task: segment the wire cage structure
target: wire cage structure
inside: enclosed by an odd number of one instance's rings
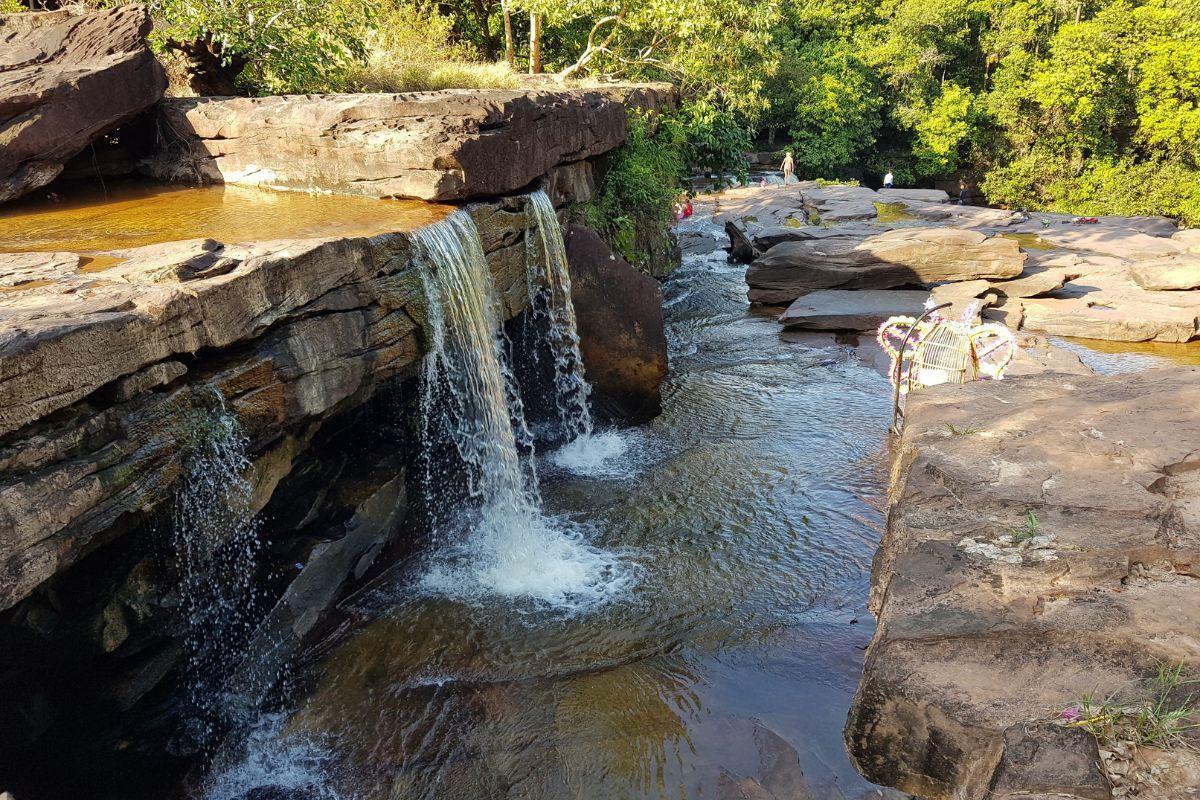
[[[1016,339],[1007,327],[996,323],[970,324],[975,315],[975,306],[969,307],[962,321],[944,319],[938,312],[950,307],[951,303],[934,305],[931,298],[922,314],[916,318],[903,316],[890,318],[881,325],[877,334],[879,344],[892,358],[889,378],[893,387],[893,403],[892,430],[899,434],[903,419],[902,398],[914,390],[946,383],[965,383],[982,379],[1001,379],[1016,350]]]

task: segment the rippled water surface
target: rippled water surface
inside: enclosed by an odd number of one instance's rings
[[[540,459],[546,512],[577,526],[590,543],[621,560],[621,590],[599,606],[548,605],[508,598],[471,603],[414,588],[415,565],[359,605],[370,622],[331,649],[315,667],[313,685],[266,756],[299,752],[308,760],[281,771],[304,776],[319,766],[322,789],[344,798],[855,798],[876,792],[852,770],[840,734],[872,629],[865,607],[868,571],[882,516],[875,509],[886,487],[882,455],[890,407],[885,379],[842,349],[784,342],[773,319],[749,313],[742,268],[728,265],[721,254],[689,258],[663,288],[672,356],[663,415],[643,429],[597,433],[596,452],[570,452]]]

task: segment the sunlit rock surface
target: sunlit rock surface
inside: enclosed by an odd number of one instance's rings
[[[818,289],[885,289],[897,286],[990,278],[1000,279],[1020,276],[1025,259],[1016,242],[1002,237],[989,237],[977,232],[943,228],[903,228],[876,234],[860,240],[852,237],[836,237],[779,243],[755,260],[746,275],[751,302],[776,304],[788,302]]]
[[[438,202],[510,193],[522,189],[558,165],[580,162],[613,150],[626,140],[628,107],[656,111],[674,105],[674,89],[666,84],[576,89],[456,90],[407,94],[349,94],[248,98],[167,98],[160,106],[161,121],[170,134],[162,141],[147,168],[156,178],[322,190],[379,197],[406,197]]]
[[[879,190],[805,182],[789,185],[749,186],[728,191],[717,197],[715,219],[726,228],[733,260],[753,262],[746,275],[751,302],[782,305],[819,290],[911,290],[919,286],[940,294],[978,298],[987,319],[1037,333],[1114,341],[1182,343],[1200,338],[1200,279],[1196,264],[1197,237],[1163,217],[1098,217],[1094,223],[1064,214],[1032,213],[953,204],[926,190]],[[806,299],[786,323],[799,327],[824,316]]]
[[[165,75],[144,41],[151,27],[150,15],[140,5],[122,5],[81,14],[59,11],[0,15],[0,203],[50,183],[63,169],[64,163],[86,148],[92,140],[126,122],[158,101],[167,85]]]
[[[949,799],[1056,795],[1099,799],[1111,796],[1094,738],[1078,727],[1061,727],[1061,713],[1089,696],[1129,705],[1148,702],[1157,666],[1182,664],[1190,676],[1200,670],[1200,420],[1200,368],[1173,368],[1113,377],[1048,375],[936,388],[910,397],[905,432],[895,454],[885,536],[874,562],[872,598],[879,625],[845,734],[850,753],[867,778],[924,797]],[[1195,766],[1194,732],[1185,731],[1179,747],[1164,755],[1143,747],[1146,758],[1166,760],[1184,776]],[[1175,797],[1188,783],[1159,774],[1167,789],[1138,796]]]

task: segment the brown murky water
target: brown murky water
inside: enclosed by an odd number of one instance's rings
[[[0,252],[45,251],[99,252],[202,237],[230,243],[287,238],[317,238],[331,236],[368,236],[390,231],[407,230],[441,219],[454,208],[415,201],[387,200],[291,192],[232,186],[188,187],[153,184],[141,181],[112,181],[105,190],[93,184],[73,190],[62,190],[52,199],[42,193],[4,206],[0,214]],[[84,271],[101,269],[103,264],[85,266]]]
[[[1062,337],[1051,338],[1053,343],[1066,348],[1078,355],[1084,364],[1100,374],[1112,374],[1134,372],[1160,367],[1177,366],[1200,366],[1200,341],[1184,343],[1140,342],[1124,342]]]

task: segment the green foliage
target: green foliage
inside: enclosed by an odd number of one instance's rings
[[[658,124],[669,130],[669,138],[678,147],[682,170],[689,172],[696,169],[713,180],[714,188],[723,188],[726,176],[730,175],[743,182],[747,180],[748,172],[745,154],[753,145],[746,132],[738,123],[732,112],[718,107],[708,100],[701,101],[685,104],[677,113],[660,118]]]
[[[6,14],[17,13],[29,10],[28,6],[19,0],[0,0],[0,14]]]
[[[353,91],[395,92],[428,91],[453,88],[515,88],[520,80],[505,63],[478,62],[473,46],[455,38],[453,18],[441,13],[435,5],[407,0],[385,0],[376,7],[369,26],[362,35],[364,54],[361,60],[350,65],[342,78],[344,88]]]
[[[974,96],[971,90],[948,82],[913,127],[914,134],[913,151],[917,171],[924,175],[946,174],[957,169],[961,150],[964,144],[972,138],[972,133],[977,123],[974,108]]]
[[[362,38],[370,8],[353,0],[225,0],[216,3],[205,0],[150,0],[147,4],[157,22],[153,36],[158,46],[195,51],[200,48],[238,74],[238,82],[251,90],[264,93],[282,93],[321,90],[340,84],[342,71],[364,55]]]
[[[1040,534],[1040,525],[1033,511],[1029,511],[1025,520],[1020,527],[1010,529],[1009,533],[1015,543],[1019,543],[1031,540]]]
[[[881,125],[880,110],[882,105],[872,71],[853,51],[847,42],[810,43],[794,54],[789,67],[791,78],[789,103],[793,104],[791,133],[798,174],[802,177],[817,177],[855,164],[860,153],[873,143]]]
[[[547,42],[556,44],[546,52],[547,68],[564,71],[573,77],[598,77],[628,80],[669,80],[676,83],[688,100],[705,100],[753,119],[767,107],[763,97],[764,82],[775,70],[775,55],[770,47],[771,29],[778,16],[777,0],[514,0],[514,8],[542,14],[548,27]]]
[[[645,119],[631,118],[628,141],[614,153],[601,185],[585,210],[586,222],[632,263],[646,267],[656,247],[666,238],[672,219],[672,206],[680,191],[680,175],[686,167],[680,135],[683,126],[674,123],[652,127]]]

